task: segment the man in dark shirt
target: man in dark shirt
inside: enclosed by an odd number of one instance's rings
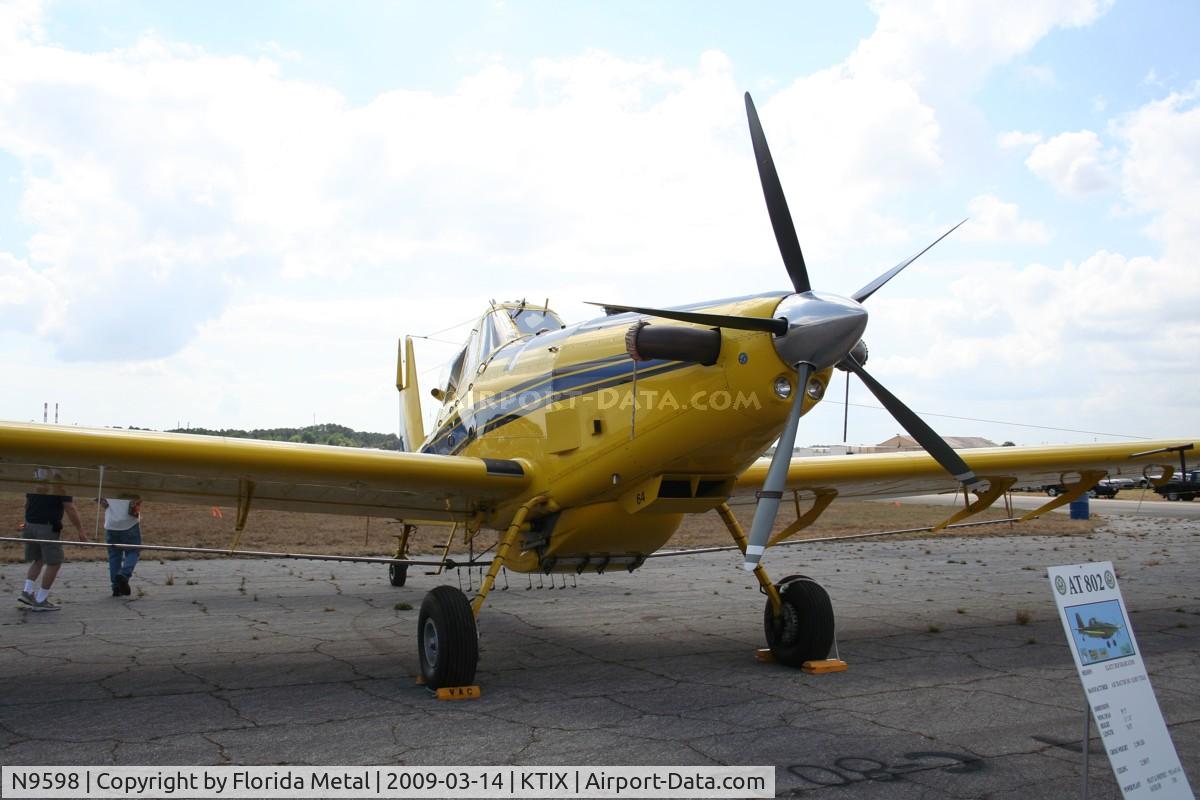
[[[56,543],[47,543],[27,541],[25,545],[25,561],[30,564],[22,592],[18,599],[21,604],[33,611],[57,611],[61,606],[48,599],[49,591],[59,571],[64,558],[63,545]],[[71,520],[82,540],[90,540],[84,531],[79,515],[70,496],[36,494],[26,494],[25,523],[22,535],[26,540],[58,540],[61,534],[64,513]],[[35,584],[40,574],[41,578],[40,588]]]

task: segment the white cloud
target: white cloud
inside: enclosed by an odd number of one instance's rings
[[[1088,25],[1112,4],[1103,0],[1067,0],[1023,6],[943,3],[931,4],[912,0],[887,0],[871,4],[880,17],[875,29],[843,63],[798,79],[781,89],[762,110],[774,157],[787,186],[787,175],[801,175],[805,185],[838,187],[837,193],[789,193],[793,217],[804,221],[804,247],[834,251],[853,239],[906,241],[910,221],[894,219],[884,211],[888,200],[909,188],[916,179],[927,184],[945,170],[947,138],[960,135],[975,122],[959,109],[992,70],[1023,53],[1054,28]],[[1020,134],[1026,145],[1031,134]]]
[[[1018,67],[1018,74],[1023,81],[1030,85],[1038,87],[1054,87],[1057,83],[1057,77],[1052,67],[1044,65],[1025,64]]]
[[[1088,130],[1060,134],[1036,146],[1025,163],[1034,174],[1050,183],[1056,190],[1064,194],[1079,196],[1109,188],[1112,184],[1108,154],[1104,153],[1096,133]]]
[[[1181,263],[1193,263],[1200,246],[1200,90],[1198,84],[1185,92],[1173,92],[1162,100],[1151,102],[1121,119],[1116,126],[1118,136],[1125,146],[1127,154],[1121,166],[1121,183],[1123,195],[1136,211],[1153,215],[1147,231],[1163,244],[1167,257]]]
[[[1031,147],[1038,144],[1043,140],[1043,136],[1038,132],[1027,132],[1016,130],[1001,133],[997,137],[997,143],[1000,148],[1004,150]]]
[[[49,317],[57,307],[58,295],[57,287],[44,275],[32,269],[25,260],[20,260],[5,252],[0,252],[0,331],[13,330],[37,333],[42,333],[50,322]]]
[[[1200,299],[1190,267],[1150,257],[1130,258],[1101,250],[1079,263],[1069,262],[1056,268],[1034,263],[1022,266],[998,262],[959,265],[959,272],[969,274],[950,283],[948,296],[937,298],[883,298],[874,308],[868,342],[886,341],[888,347],[872,349],[874,374],[891,387],[906,381],[902,395],[915,409],[952,409],[955,396],[970,404],[969,416],[1149,436],[1186,435],[1188,397],[1200,390],[1194,367],[1194,355],[1179,345],[1200,335],[1191,311]],[[1039,441],[1037,434],[1021,430],[1018,441]]]
[[[941,299],[883,298],[875,307],[888,309],[873,319],[872,337],[888,341],[888,352],[875,360],[880,376],[918,376],[934,387],[964,373],[972,376],[971,395],[997,405],[991,417],[1029,419],[1025,409],[1035,409],[1053,424],[1154,436],[1183,435],[1194,417],[1192,400],[1200,390],[1194,354],[1181,344],[1200,336],[1195,310],[1200,304],[1200,287],[1193,256],[1200,247],[1200,110],[1196,88],[1145,105],[1115,122],[1112,132],[1122,145],[1105,176],[1119,188],[1131,211],[1148,215],[1147,231],[1161,244],[1161,254],[1133,256],[1101,250],[1053,269],[1043,264],[980,263],[956,268],[970,276],[953,280],[949,297]],[[1060,170],[1052,176],[1066,188],[1079,188],[1080,177],[1069,172],[1075,156],[1099,153],[1094,135],[1051,138],[1061,146]],[[936,397],[924,397],[918,390],[912,404],[941,408]],[[981,404],[976,413],[989,416]]]
[[[776,94],[759,108],[771,145],[772,153],[785,186],[796,187],[787,197],[806,250],[828,252],[855,235],[872,237],[885,236],[895,222],[877,218],[881,201],[908,186],[911,181],[928,177],[940,168],[942,161],[939,151],[940,129],[934,112],[908,83],[876,75],[856,75],[843,68],[833,68],[796,81]],[[836,191],[812,191],[810,187],[837,187]],[[815,119],[834,120],[837,124],[812,124]]]
[[[5,0],[0,6],[0,52],[7,48],[26,41],[42,41],[45,35],[42,27],[43,17],[43,3],[39,0]]]
[[[446,96],[394,90],[356,109],[328,88],[282,78],[273,61],[217,56],[147,37],[128,50],[86,55],[25,42],[0,53],[0,146],[23,161],[28,173],[21,212],[35,233],[29,242],[30,261],[58,290],[63,310],[45,329],[64,358],[161,357],[179,349],[202,323],[220,315],[237,290],[272,280],[298,286],[311,277],[327,280],[352,266],[418,293],[439,285],[440,276],[420,271],[425,264],[441,262],[468,282],[501,283],[513,265],[560,274],[563,263],[579,272],[671,273],[746,254],[745,245],[724,235],[740,222],[763,215],[745,135],[730,136],[741,115],[727,57],[705,53],[694,70],[665,70],[658,63],[626,61],[601,53],[534,64],[524,71],[489,64]],[[662,237],[663,222],[691,223],[690,237]],[[136,315],[106,302],[116,286]],[[756,245],[760,261],[772,262],[771,241]],[[520,94],[532,86],[540,100]]]
[[[515,266],[553,276],[568,262],[577,274],[654,274],[659,285],[683,270],[694,273],[748,260],[761,287],[778,285],[778,259],[758,194],[731,62],[721,52],[706,52],[690,70],[593,51],[516,67],[495,59],[444,96],[398,88],[355,108],[331,88],[285,78],[274,59],[219,55],[147,35],[128,49],[87,54],[45,45],[34,35],[39,9],[30,4],[10,27],[17,32],[0,54],[0,146],[23,161],[29,174],[21,210],[34,234],[28,244],[30,264],[59,290],[59,314],[43,314],[45,332],[65,358],[162,357],[180,349],[204,322],[219,317],[238,291],[272,281],[298,285],[355,267],[424,292],[437,286],[436,277],[410,274],[429,262],[459,265],[473,279]],[[1013,57],[1054,26],[1082,24],[1099,12],[1096,3],[1072,3],[1007,14],[1000,26],[950,7],[918,14],[906,3],[884,3],[878,28],[844,64],[802,78],[762,101],[761,111],[786,185],[838,187],[836,192],[793,191],[791,199],[807,247],[827,254],[862,237],[897,238],[906,225],[879,213],[881,201],[940,168],[940,122],[919,88]],[[144,311],[136,315],[115,312],[105,300],[114,285]]]
[[[969,241],[1035,243],[1046,243],[1051,237],[1045,225],[1040,222],[1021,219],[1017,204],[1003,201],[993,195],[979,195],[971,200],[968,205],[970,218],[961,230],[962,237]]]
[[[880,16],[876,31],[858,47],[849,62],[852,70],[885,74],[915,83],[935,82],[952,91],[974,86],[992,69],[1027,51],[1054,28],[1083,26],[1091,23],[1112,5],[1107,0],[1061,0],[1016,6],[1000,0],[985,3],[923,2],[919,0],[881,0],[872,5]]]

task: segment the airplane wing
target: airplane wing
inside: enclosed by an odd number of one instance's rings
[[[1159,465],[1172,467],[1174,458],[1169,452],[1133,457],[1137,453],[1188,444],[1191,440],[1137,441],[1130,443],[981,448],[956,451],[978,476],[986,480],[1012,478],[1016,487],[1074,482],[1082,472],[1101,472],[1111,476],[1142,477],[1146,468]],[[797,458],[791,461],[786,485],[789,490],[805,490],[817,493],[835,492],[838,497],[861,498],[881,498],[960,491],[962,487],[933,458],[921,451],[897,452]],[[739,476],[735,485],[738,490],[758,489],[763,483],[769,462],[761,459]]]
[[[0,492],[44,492],[95,497],[103,480],[103,495],[137,494],[145,498],[175,502],[429,520],[458,519],[477,510],[485,510],[528,489],[531,478],[529,466],[520,461],[386,451],[355,448],[127,430],[85,428],[0,422]]]

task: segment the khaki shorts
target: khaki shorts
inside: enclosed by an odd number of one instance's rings
[[[64,560],[64,550],[62,544],[44,544],[36,542],[25,542],[24,562],[28,563],[39,561],[51,566],[61,564]],[[22,535],[22,539],[59,539],[62,532],[55,532],[51,524],[47,523],[34,523],[26,522]]]

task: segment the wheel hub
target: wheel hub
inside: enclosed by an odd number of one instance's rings
[[[794,643],[798,639],[800,632],[800,626],[799,615],[796,608],[790,603],[784,603],[781,612],[779,623],[779,638],[781,643],[788,644]]]
[[[438,659],[438,650],[439,650],[437,629],[432,619],[426,619],[424,626],[422,640],[422,645],[426,663],[431,667],[436,667]]]

